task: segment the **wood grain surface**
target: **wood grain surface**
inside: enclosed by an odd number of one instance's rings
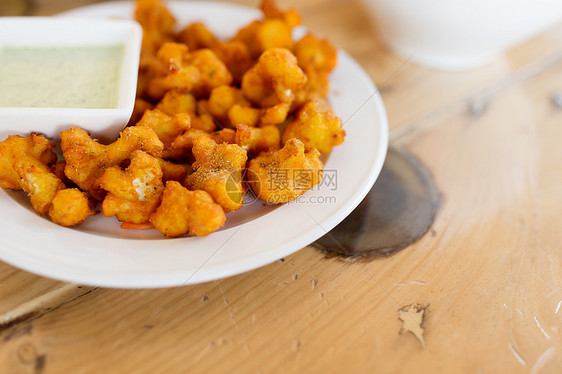
[[[392,142],[412,152],[426,164],[443,195],[443,204],[432,230],[417,243],[391,257],[367,262],[330,258],[310,247],[254,271],[210,283],[163,290],[118,290],[82,287],[45,279],[0,263],[0,373],[90,373],[94,372],[199,373],[561,373],[562,363],[562,193],[562,146],[562,107],[555,106],[553,96],[562,92],[562,25],[514,48],[490,65],[470,72],[448,73],[429,70],[404,61],[383,50],[358,2],[338,0],[282,1],[282,5],[298,8],[306,24],[333,40],[361,63],[381,89],[390,120]],[[37,1],[34,14],[48,15],[93,1]],[[237,1],[254,6],[257,1]]]

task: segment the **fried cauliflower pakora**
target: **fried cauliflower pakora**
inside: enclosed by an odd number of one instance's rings
[[[259,58],[258,62],[244,76],[242,80],[242,90],[247,99],[263,108],[270,107],[282,103],[291,104],[305,93],[307,78],[302,69],[298,66],[296,57],[287,49],[279,48],[273,48],[265,51]]]
[[[232,81],[232,76],[222,61],[209,49],[202,49],[191,52],[188,51],[188,47],[183,44],[169,42],[162,45],[157,54],[158,60],[167,74],[159,77],[153,78],[149,83],[147,89],[148,95],[153,99],[160,100],[169,89],[180,88],[197,96],[207,96],[213,88],[223,85],[229,85]]]
[[[57,191],[48,211],[50,219],[55,223],[62,226],[67,227],[75,226],[83,223],[86,218],[95,214],[95,212],[91,209],[89,200],[85,193],[76,188],[70,188]]]
[[[280,134],[279,129],[275,126],[271,125],[258,128],[251,127],[243,124],[240,124],[237,128],[235,137],[236,143],[250,154],[253,155],[258,155],[262,152],[266,152],[278,150],[280,146]]]
[[[330,152],[333,146],[341,144],[344,140],[345,136],[345,132],[342,128],[342,121],[328,108],[317,100],[311,100],[306,102],[298,112],[294,121],[287,125],[284,130],[282,138],[283,143],[287,142],[292,138],[296,138],[303,142],[306,148],[315,147],[321,153],[325,154]]]
[[[292,49],[294,44],[292,39],[291,28],[282,19],[266,19],[262,21],[256,20],[239,30],[233,40],[239,41],[243,43],[247,46],[252,58],[257,58],[265,51],[272,48],[281,48]]]
[[[225,129],[211,133],[196,129],[190,129],[179,136],[172,142],[172,147],[176,152],[184,154],[192,150],[194,143],[194,139],[203,136],[212,139],[215,143],[220,144],[225,143],[234,144],[236,143],[235,138],[236,131],[232,129]]]
[[[249,106],[251,105],[245,98],[241,90],[235,87],[225,85],[213,89],[208,100],[200,101],[203,106],[213,118],[219,122],[224,127],[231,126],[229,118],[229,111],[234,105]]]
[[[216,125],[213,119],[209,114],[201,113],[204,109],[200,106],[192,95],[179,89],[173,89],[168,91],[157,105],[155,109],[159,110],[169,115],[188,113],[191,118],[191,128],[211,132],[216,130]]]
[[[208,49],[213,47],[218,44],[218,40],[214,35],[203,23],[199,22],[195,22],[186,26],[183,30],[179,32],[176,39],[180,42],[188,46],[189,50],[193,51],[206,48]]]
[[[233,77],[233,81],[237,84],[239,84],[245,72],[252,66],[254,62],[247,45],[238,40],[230,40],[232,41],[221,42],[214,46],[212,49],[220,60],[223,62]]]
[[[242,170],[244,169],[247,159],[247,152],[236,144],[228,144],[224,143],[219,145],[211,139],[204,136],[194,138],[192,153],[196,160],[191,167],[196,171],[187,177],[185,184],[188,189],[193,190],[203,190],[208,192],[215,200],[220,205],[227,211],[234,211],[242,207],[245,194],[245,190],[242,184]]]
[[[0,143],[0,187],[23,190],[29,194],[34,209],[41,214],[48,213],[53,222],[66,227],[78,225],[97,212],[93,209],[99,200],[104,216],[116,216],[123,229],[156,229],[167,236],[206,236],[225,225],[226,213],[243,207],[246,190],[243,183],[247,182],[261,199],[274,205],[292,201],[321,182],[324,167],[318,156],[344,141],[345,133],[341,128],[341,122],[325,99],[329,90],[329,75],[336,65],[337,51],[329,42],[312,34],[293,41],[292,31],[302,21],[296,10],[280,10],[273,0],[263,0],[260,7],[264,18],[246,24],[231,40],[219,40],[207,26],[199,22],[190,23],[177,33],[176,20],[162,0],[137,0],[135,18],[141,25],[143,33],[135,106],[130,121],[114,143],[105,145],[91,138],[86,130],[74,127],[61,133],[62,160],[58,160],[48,139],[35,132],[28,137],[12,136]]]
[[[190,191],[185,188],[178,182],[171,181],[166,183],[162,198],[162,202],[156,210],[150,217],[150,221],[156,229],[165,235],[174,237],[183,235],[188,233],[196,236],[205,236],[210,234],[224,225],[226,218],[223,210],[219,204],[215,203],[213,199],[209,193],[200,190]]]
[[[298,64],[304,71],[308,78],[307,85],[307,89],[309,96],[318,95],[324,97],[328,94],[329,86],[328,74],[333,70],[336,65],[337,59],[337,52],[334,46],[327,40],[318,38],[313,34],[309,33],[297,42],[295,46],[294,51]]]
[[[306,151],[304,145],[299,139],[289,139],[281,150],[274,152],[265,152],[250,161],[248,168],[256,178],[249,181],[251,188],[259,198],[271,204],[280,204],[292,201],[322,181],[323,165],[319,158],[320,154],[314,147]]]
[[[295,27],[301,23],[301,18],[297,11],[293,9],[290,9],[284,12],[277,8],[275,1],[271,0],[263,0],[260,6],[261,11],[266,19],[279,19],[284,21],[291,29]]]
[[[154,57],[161,45],[174,40],[174,31],[175,19],[161,0],[138,0],[135,12],[135,19],[141,25],[143,32],[137,89],[137,96],[145,97],[148,84],[152,78],[158,75],[162,70]]]
[[[32,206],[40,214],[46,213],[58,190],[65,188],[64,183],[49,169],[49,165],[57,161],[56,155],[52,151],[53,144],[44,136],[33,132],[28,138],[16,135],[10,136],[0,143],[0,187],[24,191],[29,195]]]
[[[125,128],[118,139],[110,145],[104,145],[91,138],[86,130],[74,127],[61,133],[61,147],[65,161],[66,159],[65,173],[68,178],[74,182],[84,191],[89,192],[91,196],[98,200],[102,200],[105,194],[99,185],[100,180],[107,168],[119,164],[128,159],[131,153],[136,150],[142,150],[156,157],[161,157],[163,150],[163,145],[154,131],[150,128],[133,126]]]
[[[265,109],[259,109],[248,106],[243,106],[236,104],[231,107],[228,112],[229,122],[236,128],[239,124],[244,124],[252,127],[259,126],[265,126],[282,124],[287,118],[290,108],[290,104],[286,103],[281,103]]]
[[[154,54],[163,43],[174,40],[174,27],[176,20],[161,0],[138,0],[135,12],[135,19],[141,26],[143,30],[142,50]]]
[[[125,222],[140,223],[148,221],[151,213],[156,209],[160,201],[164,186],[162,179],[163,174],[158,159],[142,151],[139,150],[132,152],[130,164],[125,171],[118,166],[113,166],[108,168],[103,175],[100,181],[100,186],[108,192],[102,203],[103,214],[108,217],[116,216],[118,220]]]
[[[169,115],[156,109],[154,110],[146,110],[141,120],[135,125],[138,127],[147,127],[152,129],[158,136],[162,142],[164,147],[162,155],[163,158],[177,158],[181,156],[170,147],[174,139],[185,131],[189,129],[191,125],[191,118],[189,114],[184,113]]]
[[[181,164],[174,163],[170,161],[161,158],[157,158],[159,162],[162,172],[162,178],[164,182],[171,180],[182,182],[184,181],[187,174],[187,169],[185,165]]]
[[[197,103],[194,97],[190,94],[180,89],[172,89],[167,91],[163,98],[159,101],[155,108],[160,111],[169,115],[184,113],[188,114],[192,117],[196,116],[197,110]]]

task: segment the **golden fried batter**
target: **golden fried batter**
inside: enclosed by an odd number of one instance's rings
[[[181,164],[174,163],[163,159],[162,158],[158,158],[162,172],[162,178],[163,182],[171,180],[182,182],[184,181],[187,174],[187,169],[185,165]]]
[[[297,139],[289,139],[280,151],[263,153],[259,156],[249,162],[248,170],[257,178],[249,181],[251,187],[258,197],[271,204],[280,204],[295,200],[299,196],[303,194],[321,181],[323,170],[323,164],[319,159],[320,153],[314,147],[305,152],[305,148],[303,143]]]
[[[310,33],[296,43],[294,51],[296,57],[299,65],[305,72],[308,78],[307,89],[310,95],[317,94],[324,97],[328,94],[329,86],[328,74],[333,70],[337,62],[337,52],[334,46],[327,40],[321,39]]]
[[[203,23],[199,22],[195,22],[186,26],[183,30],[179,32],[176,39],[180,42],[187,45],[190,51],[194,51],[199,49],[208,48],[212,48],[218,44],[218,40],[213,34]]]
[[[249,106],[251,104],[245,99],[241,90],[235,87],[225,85],[213,89],[208,100],[200,102],[212,117],[220,123],[224,127],[230,124],[228,113],[233,105]]]
[[[295,46],[294,52],[300,67],[306,72],[313,70],[319,73],[329,74],[335,67],[337,62],[337,50],[328,40],[319,38],[313,34],[309,33],[299,40]]]
[[[207,96],[213,88],[223,85],[229,85],[232,81],[232,76],[222,61],[209,49],[202,49],[189,53],[186,45],[177,43],[165,43],[159,50],[157,54],[158,59],[162,67],[166,69],[167,75],[155,78],[148,84],[147,91],[148,95],[153,99],[158,100],[162,98],[167,91],[171,89],[180,88],[195,95],[196,97]]]
[[[234,82],[239,84],[245,72],[252,66],[254,62],[250,53],[247,45],[238,40],[230,40],[232,41],[222,42],[217,44],[212,49],[220,60],[223,62],[233,77]]]
[[[118,166],[113,166],[108,168],[103,175],[100,181],[100,187],[109,192],[108,193],[102,203],[103,214],[108,217],[116,216],[119,220],[124,222],[141,223],[148,221],[150,215],[156,208],[160,202],[161,197],[164,187],[162,180],[163,175],[158,159],[140,150],[135,150],[131,156],[131,162],[128,168],[124,171]]]
[[[213,132],[217,129],[217,125],[213,119],[209,114],[204,114],[204,113],[192,118],[191,127],[193,129],[201,130],[207,132]]]
[[[197,103],[194,97],[190,94],[180,89],[173,89],[166,92],[164,96],[156,106],[155,109],[159,110],[169,115],[184,113],[188,113],[191,117],[195,117],[197,112]]]
[[[235,103],[229,110],[228,114],[229,120],[232,125],[236,127],[241,124],[244,124],[250,126],[257,126],[261,119],[264,110],[255,108],[248,106],[242,106]]]
[[[158,230],[166,236],[180,236],[188,233],[197,236],[205,236],[210,234],[224,225],[226,218],[223,210],[220,205],[216,204],[209,193],[200,190],[190,191],[185,188],[179,183],[174,181],[169,181],[166,185],[163,195],[161,204],[151,216],[150,221],[154,226]]]
[[[174,32],[175,19],[161,0],[137,0],[135,15],[135,20],[143,27],[143,35],[142,50],[154,54],[163,43],[173,40]]]
[[[141,119],[136,125],[138,127],[147,127],[154,130],[164,145],[164,149],[162,155],[163,158],[176,158],[181,157],[171,147],[172,141],[178,136],[190,128],[191,118],[189,114],[185,113],[169,115],[156,109],[154,110],[147,110]]]
[[[64,160],[61,160],[56,162],[49,167],[50,171],[56,175],[61,181],[67,185],[64,180],[67,179],[71,184],[72,182],[73,181],[69,181],[64,173],[64,170],[66,163]]]
[[[266,19],[262,21],[254,21],[238,31],[233,40],[240,41],[244,43],[247,46],[252,58],[257,58],[265,51],[272,48],[280,48],[293,49],[293,42],[291,33],[291,29],[283,20],[277,19]]]
[[[278,9],[274,0],[263,0],[260,6],[261,11],[266,19],[279,19],[284,21],[291,29],[300,24],[301,22],[301,18],[297,11],[293,9],[288,10],[284,12]]]
[[[252,127],[259,126],[265,126],[282,124],[288,116],[291,105],[287,103],[281,103],[265,109],[259,109],[248,106],[243,106],[236,104],[231,107],[228,112],[229,121],[235,127],[240,124],[244,124]]]
[[[142,150],[158,158],[162,155],[163,145],[154,131],[150,128],[133,126],[125,128],[121,134],[120,138],[110,145],[103,145],[92,139],[86,130],[74,127],[61,133],[61,148],[66,161],[65,174],[83,190],[89,192],[96,200],[103,200],[104,193],[99,187],[99,180],[103,175],[107,168],[119,164],[128,159],[131,153],[136,150]]]
[[[192,166],[195,172],[187,177],[185,182],[188,189],[195,190],[200,189],[209,192],[214,199],[219,204],[227,211],[233,211],[242,208],[245,191],[242,185],[242,172],[247,160],[247,155],[246,151],[237,145],[224,143],[219,145],[211,139],[205,136],[201,136],[194,139],[192,152],[196,160]]]
[[[57,191],[65,187],[61,180],[50,170],[48,164],[56,162],[56,156],[52,151],[53,144],[41,134],[33,133],[28,138],[16,135],[10,136],[0,143],[0,187],[24,191],[29,195],[33,208],[40,214],[46,213]]]
[[[215,131],[216,125],[211,116],[205,113],[204,111],[192,95],[180,89],[172,89],[165,94],[161,101],[157,105],[155,108],[169,115],[185,113],[189,114],[191,118],[191,128],[203,130],[209,132]]]
[[[341,144],[344,140],[345,136],[345,132],[342,128],[342,121],[329,108],[322,110],[322,104],[315,100],[311,100],[306,102],[298,112],[295,120],[286,126],[283,133],[282,140],[285,144],[290,138],[296,138],[302,141],[307,148],[315,147],[323,154],[330,152],[333,146]]]
[[[195,139],[201,136],[207,137],[219,144],[225,143],[234,144],[236,143],[235,138],[236,131],[232,129],[225,129],[211,133],[196,129],[191,129],[178,136],[172,143],[172,148],[177,152],[185,155],[188,152],[192,150]]]
[[[89,200],[85,193],[75,188],[70,188],[58,191],[53,199],[48,212],[51,220],[56,224],[67,227],[75,226],[81,224],[86,218],[95,214],[95,212],[91,209]]]
[[[280,146],[280,133],[277,126],[271,125],[258,128],[251,127],[243,124],[237,126],[236,137],[236,143],[250,154],[253,155],[258,155],[262,152],[266,152],[278,150]]]
[[[257,64],[249,70],[244,76],[242,80],[242,90],[247,99],[264,108],[273,106],[282,103],[292,104],[297,96],[305,92],[307,79],[305,74],[298,65],[296,57],[287,49],[277,48],[273,48],[265,51],[260,57]]]

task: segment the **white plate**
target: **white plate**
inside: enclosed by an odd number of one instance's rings
[[[3,261],[37,274],[65,281],[97,286],[127,288],[149,288],[177,286],[214,280],[241,273],[264,265],[295,252],[322,236],[346,217],[361,201],[373,185],[383,165],[388,145],[388,125],[385,111],[381,98],[369,77],[355,61],[343,51],[339,51],[338,64],[331,76],[332,92],[329,98],[336,113],[342,118],[347,135],[343,144],[334,148],[325,166],[327,176],[337,175],[337,185],[331,184],[326,176],[319,188],[306,192],[301,201],[279,206],[266,206],[258,200],[227,216],[227,226],[207,237],[164,238],[154,231],[120,230],[118,221],[99,215],[91,218],[83,225],[75,229],[63,228],[34,213],[24,193],[4,190],[0,193],[0,257]],[[244,24],[260,16],[257,10],[233,5],[208,2],[169,3],[181,26],[196,19],[202,21],[221,37],[228,37]],[[130,18],[133,13],[133,3],[112,2],[77,9],[62,15],[81,17],[113,17]]]

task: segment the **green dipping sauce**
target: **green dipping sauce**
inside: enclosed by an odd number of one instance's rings
[[[0,47],[0,107],[74,108],[99,109],[108,109],[117,108],[118,102],[121,69],[124,53],[124,45],[101,46],[35,47],[14,47],[10,46]]]

